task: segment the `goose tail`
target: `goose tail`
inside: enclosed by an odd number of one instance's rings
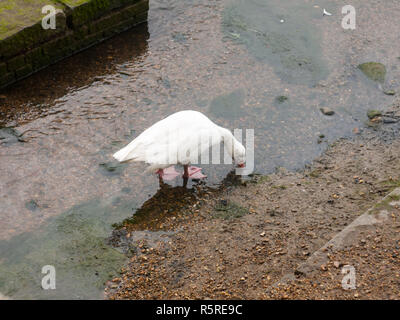
[[[113,157],[120,162],[135,161],[140,161],[142,160],[138,158],[142,158],[137,154],[136,149],[137,148],[128,145],[128,146],[125,147],[113,154]]]

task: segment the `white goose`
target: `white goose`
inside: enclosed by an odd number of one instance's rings
[[[160,179],[171,180],[180,174],[174,170],[174,165],[178,164],[183,165],[184,169],[183,178],[201,179],[207,177],[201,173],[201,168],[190,166],[191,163],[196,163],[200,155],[214,145],[224,142],[224,146],[229,154],[235,161],[239,167],[244,167],[245,161],[245,148],[232,134],[229,130],[221,127],[217,125],[200,112],[189,110],[185,110],[173,114],[149,127],[136,138],[126,146],[112,156],[120,162],[137,161],[143,161],[150,165],[146,172],[155,172],[159,175]]]

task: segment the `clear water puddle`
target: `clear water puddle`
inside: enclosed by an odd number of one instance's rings
[[[394,99],[384,94],[381,89],[399,89],[400,69],[398,34],[400,30],[400,10],[396,1],[386,1],[384,8],[375,1],[353,1],[358,13],[356,32],[343,31],[341,25],[343,1],[279,1],[275,0],[175,1],[151,1],[148,24],[140,26],[29,78],[1,93],[7,98],[0,101],[0,124],[9,127],[0,130],[0,293],[20,298],[102,298],[103,282],[112,277],[127,260],[122,253],[109,245],[106,240],[113,229],[112,225],[130,217],[147,203],[167,197],[160,192],[157,178],[143,173],[144,164],[120,165],[113,162],[111,155],[154,122],[178,110],[194,109],[202,112],[226,128],[254,128],[256,172],[266,174],[281,166],[292,170],[301,168],[321,153],[329,142],[341,137],[350,136],[355,128],[363,129],[367,109],[382,109]],[[357,65],[369,61],[383,62],[387,70],[385,82],[381,85],[368,79],[357,69]],[[232,169],[229,165],[203,167],[208,176],[206,187],[217,188]],[[47,291],[41,289],[41,267],[50,264],[58,269],[57,290]],[[336,113],[329,117],[320,112],[320,107],[328,107]],[[334,15],[328,17],[321,14],[324,7]],[[181,182],[177,180],[170,188],[177,188]],[[188,190],[196,190],[196,185],[189,184]],[[326,137],[318,144],[321,135]]]

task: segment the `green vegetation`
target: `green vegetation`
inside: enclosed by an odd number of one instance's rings
[[[369,119],[372,119],[378,117],[382,115],[382,112],[378,110],[368,110],[367,115]]]
[[[117,275],[121,265],[126,262],[127,257],[109,245],[107,240],[112,230],[110,225],[131,214],[131,208],[136,204],[129,200],[127,201],[110,199],[96,199],[76,206],[56,217],[51,219],[47,225],[39,230],[19,235],[7,240],[0,241],[0,292],[18,299],[27,299],[38,298],[42,299],[89,298],[100,298],[105,281]],[[56,269],[57,290],[41,290],[40,285],[43,275],[41,271],[44,265],[53,265]],[[35,207],[35,212],[39,212],[40,208]]]
[[[231,201],[221,200],[215,207],[215,212],[214,210],[213,217],[215,218],[219,218],[224,220],[228,220],[236,218],[239,218],[249,213],[248,209],[245,208]]]
[[[251,178],[250,182],[252,183],[261,184],[270,180],[270,177],[267,175],[263,175],[255,173],[253,173],[248,176]]]
[[[400,201],[400,196],[396,195],[390,195],[385,198],[385,199],[374,206],[370,212],[370,214],[375,214],[383,210],[385,210],[389,211],[393,209],[390,204],[391,202],[396,201]]]
[[[307,175],[313,178],[317,178],[321,175],[321,171],[318,169],[316,169],[312,171]]]
[[[358,67],[368,78],[374,81],[382,82],[383,83],[385,79],[386,73],[386,68],[383,64],[375,62],[369,62],[361,64]]]
[[[46,5],[53,5],[57,9],[62,9],[65,7],[54,0],[4,0],[0,2],[0,41],[9,37],[25,28],[30,27],[35,24],[40,23],[43,16],[42,11],[42,7]]]
[[[278,96],[276,99],[276,100],[278,103],[282,103],[288,100],[288,97],[286,96],[280,95],[282,96]]]

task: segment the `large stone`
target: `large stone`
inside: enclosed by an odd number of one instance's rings
[[[384,82],[386,74],[386,68],[383,64],[375,62],[368,62],[366,63],[360,64],[358,67],[368,78],[374,81],[383,82]]]

